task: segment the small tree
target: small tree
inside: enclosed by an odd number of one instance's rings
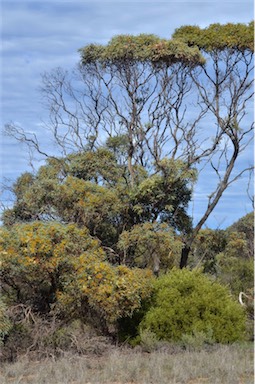
[[[173,266],[178,264],[179,256],[181,250],[182,244],[172,229],[166,224],[160,224],[155,222],[153,223],[145,223],[140,225],[136,225],[129,231],[123,231],[117,245],[123,255],[123,261],[129,265],[135,265],[141,268],[151,268],[157,276],[159,269],[164,271],[173,267]]]

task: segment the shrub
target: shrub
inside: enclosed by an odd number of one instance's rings
[[[75,263],[76,271],[76,278],[71,281],[69,281],[64,291],[57,293],[58,302],[61,307],[67,310],[80,313],[80,316],[88,316],[88,313],[94,312],[94,318],[96,317],[99,322],[99,326],[105,324],[108,329],[112,328],[116,331],[115,327],[118,319],[126,316],[130,316],[141,307],[142,301],[149,297],[151,293],[152,283],[152,271],[135,268],[131,269],[123,265],[115,267],[106,261],[101,261],[95,255],[83,253]]]
[[[214,344],[215,341],[212,337],[212,330],[208,329],[208,332],[206,333],[202,331],[200,331],[194,330],[192,334],[184,334],[182,337],[181,341],[181,345],[186,349],[190,351],[198,351],[203,349],[205,345],[210,345]]]
[[[146,330],[141,330],[140,333],[139,337],[140,339],[140,344],[142,348],[143,351],[147,352],[151,352],[157,348],[158,342],[157,336],[153,332],[148,329],[144,329]]]
[[[173,269],[172,271],[158,279],[155,283],[152,305],[146,314],[140,325],[140,329],[150,329],[161,340],[174,341],[178,341],[182,339],[183,335],[193,334],[199,332],[207,334],[210,329],[211,337],[217,342],[226,343],[244,339],[245,335],[245,313],[242,307],[232,299],[227,288],[212,280],[197,270],[190,271],[186,269],[182,270]]]
[[[60,290],[64,290],[67,280],[72,278],[75,270],[73,264],[81,253],[87,251],[102,258],[103,252],[99,247],[99,243],[90,236],[87,228],[79,229],[75,224],[63,225],[54,222],[49,223],[36,222],[27,224],[17,224],[9,229],[2,228],[0,232],[0,255],[1,271],[0,282],[11,304],[21,303],[26,305],[30,305],[39,312],[48,312],[52,303],[56,302],[56,293]]]
[[[123,265],[114,266],[107,262],[105,253],[97,240],[90,236],[88,229],[84,228],[79,228],[74,224],[63,225],[56,223],[47,223],[35,222],[28,224],[17,224],[8,229],[4,228],[0,232],[0,255],[1,271],[0,282],[4,288],[5,294],[9,305],[15,305],[19,304],[31,307],[32,310],[41,315],[55,315],[64,320],[68,321],[72,318],[81,318],[107,332],[111,326],[111,333],[115,332],[115,324],[120,317],[131,316],[135,310],[140,308],[142,300],[150,296],[152,271],[137,268],[131,269]]]

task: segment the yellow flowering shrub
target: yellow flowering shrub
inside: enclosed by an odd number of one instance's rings
[[[62,281],[63,277],[67,274],[72,275],[72,265],[71,260],[78,257],[83,252],[89,249],[92,252],[99,249],[99,242],[91,237],[86,228],[80,229],[75,224],[63,225],[56,223],[49,223],[35,222],[27,224],[17,224],[8,229],[1,229],[0,234],[0,252],[1,274],[1,284],[5,290],[15,303],[19,302],[33,306],[40,311],[49,311],[51,303],[55,302],[57,289],[63,290]]]
[[[86,312],[91,311],[106,324],[114,324],[120,317],[132,315],[135,309],[140,308],[142,300],[150,295],[151,290],[152,274],[149,270],[131,269],[124,265],[114,266],[106,261],[106,256],[98,241],[90,236],[86,228],[80,229],[75,224],[63,225],[56,223],[47,223],[35,222],[28,224],[18,224],[8,229],[2,229],[0,235],[0,245],[1,283],[4,287],[12,303],[19,303],[30,305],[37,311],[42,313],[51,311],[53,303],[62,318],[83,317]]]

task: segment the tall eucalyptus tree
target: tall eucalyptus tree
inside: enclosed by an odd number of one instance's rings
[[[119,164],[126,169],[125,178],[128,188],[137,194],[137,180],[141,169],[145,169],[148,175],[160,174],[169,178],[166,161],[180,162],[181,166],[180,178],[184,175],[184,163],[188,173],[197,168],[199,178],[203,170],[211,167],[218,179],[208,198],[208,205],[200,220],[193,228],[182,226],[183,247],[180,266],[186,267],[191,246],[198,233],[220,200],[225,190],[246,171],[251,170],[251,166],[246,164],[240,168],[239,158],[252,139],[253,124],[249,124],[247,113],[253,94],[252,84],[253,80],[253,22],[248,25],[240,24],[212,25],[204,29],[198,27],[184,26],[176,30],[171,40],[162,39],[156,36],[143,34],[138,36],[122,35],[112,38],[107,45],[90,44],[80,49],[81,60],[75,71],[70,73],[59,68],[43,76],[42,92],[48,106],[50,119],[49,125],[59,149],[64,157],[74,153],[95,152],[101,147],[106,145],[117,157]],[[9,123],[6,130],[19,140],[25,141],[28,145],[46,156],[51,155],[41,150],[36,136],[29,136],[19,127]],[[172,213],[173,217],[178,214],[178,205]],[[189,188],[195,183],[195,178],[191,177]]]

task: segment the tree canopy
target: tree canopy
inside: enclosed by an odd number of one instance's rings
[[[156,221],[165,222],[183,234],[183,248],[180,265],[186,267],[191,247],[201,229],[229,186],[253,168],[251,164],[240,165],[239,159],[252,140],[253,123],[248,120],[246,111],[252,100],[253,92],[253,24],[213,24],[205,28],[194,26],[184,26],[176,30],[171,39],[163,39],[153,35],[116,35],[106,45],[89,44],[80,49],[81,61],[73,73],[58,68],[43,76],[42,93],[49,111],[49,125],[61,156],[48,154],[41,150],[36,136],[29,136],[23,129],[9,123],[7,132],[48,157],[51,164],[41,168],[36,175],[22,175],[14,187],[17,198],[13,210],[7,210],[4,214],[4,223],[50,217],[67,222],[73,221],[85,225],[108,246],[115,245],[122,230],[131,229],[133,225]],[[214,173],[214,184],[208,196],[208,203],[199,220],[194,224],[186,213],[199,176],[209,171]]]
[[[203,51],[210,54],[214,52],[222,52],[227,50],[243,52],[247,51],[254,52],[254,22],[251,22],[247,25],[239,23],[235,24],[229,23],[222,25],[218,23],[212,24],[210,26],[203,29],[197,26],[184,26],[177,29],[173,35],[173,37],[187,43],[189,47],[197,47]]]
[[[136,36],[130,35],[121,35],[113,37],[106,46],[100,45],[90,44],[80,49],[81,56],[83,65],[92,64],[96,62],[106,66],[116,65],[118,67],[121,63],[129,61],[130,65],[133,62],[144,62],[153,64],[157,66],[164,64],[169,66],[177,62],[187,63],[189,65],[197,65],[202,64],[205,62],[197,47],[188,48],[186,44],[180,41],[163,39],[151,34],[141,34]]]

